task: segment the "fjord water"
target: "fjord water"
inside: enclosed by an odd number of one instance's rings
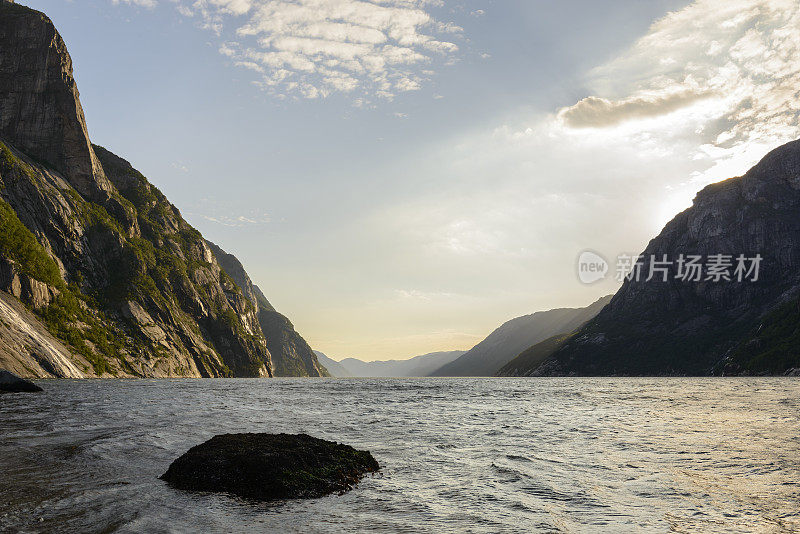
[[[791,532],[800,528],[800,379],[784,378],[676,379],[660,378],[537,379],[351,379],[43,381],[44,394],[0,396],[0,531],[43,532],[505,532],[568,531]],[[174,459],[195,444],[224,432],[301,432],[370,450],[384,469],[346,494],[307,501],[255,503],[223,495],[177,491],[157,479]]]

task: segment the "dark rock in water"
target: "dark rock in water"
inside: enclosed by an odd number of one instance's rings
[[[344,493],[353,487],[365,474],[378,471],[381,467],[368,451],[359,451],[349,446],[304,435],[248,433],[219,435],[191,449],[172,463],[166,473],[160,477],[175,488],[197,491],[228,492],[242,497],[260,500],[315,498],[334,493]]]
[[[27,380],[21,378],[5,370],[0,370],[0,392],[37,392],[44,391],[39,386]]]

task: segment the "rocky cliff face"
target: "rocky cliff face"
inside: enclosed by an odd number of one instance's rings
[[[42,13],[8,2],[0,2],[0,52],[0,93],[2,97],[0,108],[0,138],[12,140],[15,147],[61,174],[83,196],[94,197],[111,189],[90,143],[76,84],[72,74],[72,60],[61,37],[49,19]]]
[[[800,365],[800,140],[775,149],[747,174],[706,187],[697,196],[692,207],[675,217],[643,252],[642,278],[627,280],[608,306],[592,321],[572,336],[551,340],[531,350],[537,356],[503,371],[509,375],[643,375],[782,374]],[[712,255],[732,255],[731,281],[708,279],[707,269],[700,280],[681,280],[678,265],[670,267],[666,283],[660,273],[648,283],[652,257],[676,261],[681,254],[701,256],[706,264]],[[738,256],[762,257],[757,282],[752,275],[739,282],[734,274]]]
[[[290,320],[285,316],[274,310],[261,309],[258,315],[259,323],[267,340],[267,346],[273,355],[273,363],[275,376],[290,377],[326,377],[331,376],[327,370],[319,361],[315,353],[304,339],[296,331]]]
[[[55,376],[69,378],[85,378],[81,368],[91,368],[88,362],[65,347],[62,342],[53,337],[39,320],[16,299],[0,291],[0,367],[20,376],[43,378]]]
[[[61,353],[81,374],[111,376],[271,376],[272,365],[252,296],[245,295],[217,261],[203,237],[182,218],[180,212],[128,162],[89,142],[68,53],[60,36],[45,15],[22,6],[0,2],[0,288],[26,304],[46,330],[60,341]],[[28,375],[72,376],[67,371],[21,351],[3,358],[16,359],[14,368],[29,367]]]
[[[258,323],[265,337],[272,361],[274,376],[287,377],[319,377],[332,376],[319,361],[315,353],[294,327],[290,320],[275,310],[258,287],[253,283],[240,262],[235,256],[229,254],[213,243],[207,242],[214,255],[222,267],[254,305]]]

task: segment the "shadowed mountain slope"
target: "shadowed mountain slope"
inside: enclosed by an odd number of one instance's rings
[[[431,376],[492,376],[502,367],[532,345],[557,334],[569,333],[579,327],[592,318],[611,300],[611,296],[607,296],[584,308],[565,308],[539,312],[513,319],[503,324],[469,351],[454,361],[434,371]]]
[[[800,141],[794,141],[771,152],[743,176],[709,185],[697,194],[692,207],[677,215],[643,251],[642,277],[627,280],[609,304],[597,317],[572,335],[532,349],[500,371],[505,375],[670,375],[771,374],[795,373],[800,363]],[[716,280],[706,268],[699,280],[681,278],[676,260],[681,256],[700,256],[707,265],[717,255],[729,256],[728,280]],[[666,282],[661,274],[648,282],[652,257],[661,260],[676,262],[669,267]],[[755,257],[761,257],[756,281],[754,272],[747,277]],[[742,281],[736,273],[740,254],[745,260]]]
[[[331,375],[318,360],[316,355],[305,340],[295,330],[290,320],[275,310],[258,287],[254,284],[238,259],[207,240],[209,246],[220,265],[231,277],[249,300],[253,303],[260,327],[266,339],[268,349],[271,355],[274,376],[287,377],[322,377]]]

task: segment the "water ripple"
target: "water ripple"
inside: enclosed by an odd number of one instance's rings
[[[46,381],[42,395],[0,395],[0,531],[5,532],[353,532],[595,532],[599,531],[676,532],[794,532],[800,530],[800,380],[773,378],[731,379],[619,379],[418,379]],[[298,502],[254,503],[226,495],[177,492],[157,479],[173,459],[192,446],[221,432],[304,432],[371,450],[384,469],[345,495]]]

